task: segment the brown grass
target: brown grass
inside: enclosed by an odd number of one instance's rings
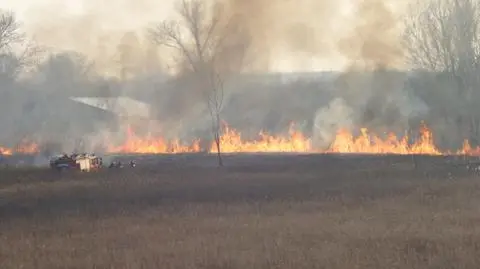
[[[480,205],[479,184],[474,176],[458,171],[416,170],[403,166],[358,167],[354,169],[316,165],[301,167],[290,167],[279,172],[272,168],[253,171],[246,169],[141,169],[77,175],[55,175],[48,171],[0,171],[0,248],[0,268],[209,268],[333,268],[345,269],[356,268],[477,268],[480,263]]]

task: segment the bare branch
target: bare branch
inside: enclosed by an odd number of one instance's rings
[[[10,12],[2,12],[0,9],[0,51],[10,48],[13,44],[21,42],[24,40],[24,35],[19,32],[20,26],[15,17],[14,13]]]
[[[455,86],[451,90],[466,102],[461,122],[467,123],[462,127],[469,131],[474,140],[480,135],[479,116],[476,112],[476,101],[480,96],[478,89],[480,82],[478,75],[480,71],[480,46],[479,42],[480,32],[479,25],[480,8],[477,0],[429,0],[428,4],[421,8],[421,12],[409,18],[406,24],[405,40],[406,48],[411,65],[448,76]],[[420,0],[415,9],[422,5]]]
[[[193,39],[194,45],[199,62],[204,62],[204,52],[202,49],[201,31],[204,29],[201,29],[204,18],[205,9],[204,8],[204,3],[201,1],[194,1],[182,0],[180,10],[179,8],[179,13],[185,23],[185,25],[190,34]]]
[[[0,51],[1,67],[0,72],[3,79],[15,80],[24,71],[28,71],[28,69],[34,67],[37,63],[37,57],[41,51],[41,48],[26,40],[25,34],[20,31],[20,25],[17,21],[13,12],[2,12],[0,9]]]
[[[217,147],[220,165],[221,161],[220,153],[221,111],[223,106],[225,82],[229,75],[240,71],[249,39],[236,22],[236,18],[227,16],[222,5],[216,1],[211,5],[202,0],[179,0],[177,11],[180,20],[167,20],[150,29],[151,40],[156,44],[176,50],[188,65],[187,69],[196,77],[197,85],[196,89],[203,96],[212,120],[212,131]]]
[[[165,21],[151,29],[149,31],[150,36],[154,43],[160,46],[163,46],[175,49],[184,57],[187,59],[189,64],[190,64],[194,70],[196,66],[195,62],[197,62],[188,47],[180,32],[179,27],[177,22],[171,21]]]
[[[406,22],[405,43],[409,61],[414,67],[418,67],[436,71],[447,71],[453,73],[468,66],[472,66],[478,52],[478,37],[479,33],[478,24],[478,5],[472,0],[431,0],[418,14],[408,18]],[[418,4],[414,9],[418,9]]]

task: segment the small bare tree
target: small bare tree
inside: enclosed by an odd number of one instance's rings
[[[480,8],[477,0],[430,0],[417,3],[406,21],[405,36],[405,46],[409,62],[412,67],[434,72],[448,76],[449,80],[453,81],[457,91],[454,95],[459,97],[466,106],[461,108],[465,111],[461,114],[462,122],[466,122],[470,138],[474,139],[478,137],[480,128],[480,116],[475,113],[477,109],[476,102],[480,96],[477,89],[480,85],[478,74],[480,70],[480,19]]]
[[[35,57],[38,53],[40,51],[38,47],[27,41],[25,34],[20,31],[20,25],[16,18],[15,14],[11,12],[7,12],[0,10],[0,73],[3,78],[12,80],[16,79],[21,72],[35,63]]]
[[[418,12],[418,7],[423,5],[421,4],[415,5],[415,10],[412,11],[406,22],[405,43],[409,62],[415,67],[435,71],[446,71],[454,73],[458,72],[464,65],[476,66],[478,50],[479,27],[479,7],[476,0],[429,0]]]
[[[193,75],[208,107],[211,118],[213,139],[216,145],[219,166],[223,166],[221,154],[221,135],[222,131],[221,118],[221,112],[223,105],[225,84],[230,75],[241,70],[248,43],[248,39],[241,27],[237,16],[229,16],[225,6],[216,1],[210,2],[202,0],[179,0],[177,9],[178,19],[164,21],[150,29],[152,40],[159,45],[174,49],[179,57],[177,61],[180,66],[182,74]]]
[[[19,31],[19,24],[16,19],[14,14],[11,12],[2,12],[0,9],[0,51],[4,51],[11,48],[13,44],[24,41],[24,36]]]

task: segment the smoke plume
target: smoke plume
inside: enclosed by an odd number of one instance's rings
[[[222,118],[233,127],[245,133],[255,134],[262,129],[274,133],[280,133],[288,129],[290,122],[307,122],[302,130],[313,137],[314,143],[320,147],[327,147],[340,127],[355,130],[362,126],[380,132],[390,130],[401,132],[412,127],[419,120],[428,117],[433,101],[426,105],[426,97],[417,91],[424,85],[411,85],[412,78],[406,75],[402,42],[402,8],[396,0],[217,0],[224,5],[224,16],[231,18],[245,31],[249,45],[242,73],[235,76],[227,84]],[[45,60],[24,80],[0,81],[5,92],[0,102],[0,123],[5,127],[0,130],[0,144],[15,144],[19,137],[32,137],[46,143],[55,142],[61,150],[96,149],[111,141],[125,138],[125,124],[136,125],[139,133],[186,139],[209,137],[209,115],[201,108],[205,100],[192,94],[195,84],[187,78],[170,76],[170,69],[175,63],[169,50],[155,46],[145,33],[151,25],[174,17],[175,1],[102,1],[84,0],[81,7],[69,11],[64,1],[46,6],[31,6],[23,16],[26,33],[48,49]],[[69,97],[100,97],[127,96],[150,105],[152,113],[145,119],[122,117],[72,101]],[[319,69],[336,71],[332,73],[308,74]]]
[[[335,82],[335,87],[340,99],[334,99],[328,107],[335,107],[340,106],[342,110],[352,111],[347,115],[348,120],[345,124],[345,114],[339,114],[334,110],[329,114],[322,108],[317,114],[313,133],[318,133],[321,138],[332,137],[337,130],[329,127],[329,123],[320,119],[325,118],[338,118],[339,127],[357,131],[360,126],[382,132],[387,131],[403,131],[408,129],[410,120],[426,112],[426,106],[420,99],[413,97],[407,88],[407,78],[405,73],[400,71],[404,66],[404,54],[402,46],[402,22],[391,1],[381,0],[363,0],[357,2],[351,20],[350,30],[344,37],[339,40],[337,48],[346,59],[346,68],[338,77]]]

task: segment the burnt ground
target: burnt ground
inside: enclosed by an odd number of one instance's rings
[[[224,156],[225,167],[217,168],[215,156],[196,154],[178,155],[151,155],[107,156],[107,161],[120,160],[125,163],[134,158],[138,164],[137,168],[109,169],[92,173],[59,173],[41,168],[6,168],[0,171],[0,268],[401,268],[477,268],[480,263],[480,231],[477,227],[480,214],[480,184],[476,170],[478,159],[450,156],[307,155],[291,154],[233,154]]]

